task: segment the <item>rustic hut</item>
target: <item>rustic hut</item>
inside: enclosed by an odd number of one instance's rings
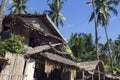
[[[67,42],[56,27],[46,15],[41,15],[23,14],[15,15],[11,14],[13,15],[8,15],[4,18],[3,23],[2,40],[3,40],[10,37],[10,33],[12,33],[24,36],[25,40],[24,39],[23,43],[30,47],[29,48],[28,51],[23,55],[20,54],[6,53],[5,58],[8,58],[9,60],[10,65],[7,65],[2,71],[2,76],[0,76],[0,80],[74,80],[76,77],[76,69],[78,68],[76,65],[76,64],[70,55],[64,52],[61,52],[60,49],[63,44],[67,43]]]
[[[27,45],[33,47],[41,45],[45,45],[49,43],[49,42],[54,43],[65,43],[67,42],[63,36],[61,34],[57,28],[52,22],[45,14],[41,15],[25,14],[21,14],[17,15],[8,15],[4,18],[3,23],[3,28],[2,35],[5,35],[1,37],[3,38],[1,39],[5,39],[9,37],[9,34],[10,32],[16,34],[24,36],[25,40],[23,42]]]
[[[97,61],[83,62],[78,62],[77,65],[79,68],[79,70],[77,70],[77,79],[84,80],[104,80],[105,76],[104,75],[104,67],[101,61],[99,60],[95,60]]]
[[[42,80],[47,80],[45,79],[52,80],[74,80],[76,77],[76,68],[77,70],[76,63],[67,57],[70,55],[64,53],[62,54],[58,52],[57,52],[49,46],[47,45],[43,45],[45,46],[39,46],[32,49],[25,54],[25,58],[27,59],[31,58],[35,60],[36,60],[35,66],[34,77],[35,78],[39,80],[39,79]],[[56,46],[59,44],[55,44],[52,46]],[[28,67],[30,67],[29,65]]]

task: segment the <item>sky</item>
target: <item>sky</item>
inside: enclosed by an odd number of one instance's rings
[[[68,1],[64,3],[63,8],[61,12],[66,18],[65,22],[64,20],[64,25],[63,27],[59,26],[59,29],[60,31],[67,40],[69,40],[71,33],[92,33],[94,40],[95,38],[95,33],[94,26],[94,22],[89,23],[88,21],[92,11],[92,6],[87,5],[86,2],[91,1],[89,0],[66,0]],[[112,38],[113,40],[117,38],[120,33],[120,5],[115,8],[118,10],[118,16],[113,16],[115,15],[111,14],[111,19],[110,19],[108,27],[107,27],[109,38]],[[26,10],[30,13],[34,13],[34,11],[38,11],[38,12],[42,13],[44,10],[49,9],[47,5],[46,0],[28,0],[27,5],[31,7],[30,8]],[[105,32],[104,31],[104,27],[103,29],[100,25],[98,28],[98,35],[100,38],[99,42],[106,42]],[[10,7],[9,2],[7,2],[5,14],[8,14],[9,13],[8,8]]]

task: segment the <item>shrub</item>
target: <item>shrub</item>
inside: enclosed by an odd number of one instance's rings
[[[25,53],[26,50],[23,43],[20,42],[25,38],[23,37],[22,37],[19,35],[11,34],[11,38],[5,40],[1,42],[0,43],[0,55],[4,56],[6,52],[9,52],[19,54]]]

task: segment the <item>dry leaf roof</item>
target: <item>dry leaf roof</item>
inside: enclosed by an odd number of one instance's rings
[[[120,77],[113,75],[109,74],[105,74],[106,77],[114,80],[115,79],[116,80],[120,80]]]
[[[48,50],[52,48],[48,45],[41,45],[43,46],[38,46],[30,49],[30,50],[27,51],[25,55],[30,55],[41,52],[45,50]],[[52,44],[53,48],[54,47],[62,44],[60,43],[56,43],[58,44]]]
[[[57,62],[61,64],[71,66],[76,67],[76,63],[69,59],[63,57],[56,54],[51,53],[47,52],[43,52],[45,53],[40,53],[41,56],[46,58],[52,61]]]
[[[101,65],[100,68],[102,68],[104,70],[102,62],[100,60],[96,60],[96,61],[83,62],[78,62],[77,65],[79,68],[80,69],[87,71],[92,71],[96,70],[97,66],[100,65]]]
[[[47,51],[50,49],[53,49],[48,45],[41,45],[43,46],[38,46],[29,50],[25,55],[25,58],[37,58],[44,57],[45,59],[52,60],[50,61],[56,62],[65,66],[66,65],[73,67],[78,67],[76,66],[77,64],[75,62],[68,58],[66,58],[66,55],[69,56],[67,55],[71,56],[69,54],[65,54],[59,53],[56,52],[56,53],[52,51],[52,52]],[[59,44],[51,44],[53,47],[61,45],[61,43],[57,43]]]
[[[14,19],[18,20],[20,22],[18,23],[25,24],[23,25],[27,27],[31,29],[29,30],[34,30],[38,31],[38,32],[43,34],[45,36],[52,37],[57,39],[63,41],[63,43],[67,43],[67,40],[65,39],[57,28],[48,16],[44,14],[38,14],[40,15],[36,14],[38,15],[34,14],[10,14],[12,15],[7,15],[3,21],[3,24],[5,24],[9,21],[11,21],[12,24],[14,24]],[[47,28],[48,26],[51,30],[52,28],[52,30],[55,34],[55,35],[48,33],[47,33],[36,27],[30,23],[23,19],[26,18],[36,18],[36,17],[41,19],[45,24],[46,26],[47,24]]]

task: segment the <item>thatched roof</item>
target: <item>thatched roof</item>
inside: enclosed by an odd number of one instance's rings
[[[58,55],[52,53],[46,52],[42,53],[40,53],[41,56],[47,58],[47,59],[61,64],[65,66],[67,65],[70,66],[76,67],[76,63],[71,60]]]
[[[35,30],[39,32],[41,34],[45,36],[52,37],[62,41],[65,43],[67,43],[67,40],[65,39],[57,28],[50,19],[47,15],[43,14],[38,14],[40,15],[36,14],[38,15],[32,14],[10,14],[12,15],[7,15],[3,21],[3,25],[4,25],[9,22],[10,23],[14,24],[15,22],[19,21],[19,23],[20,23],[27,27],[28,28],[30,28],[30,30]],[[25,20],[24,18],[36,18],[36,17],[41,19],[44,23],[46,26],[47,24],[47,27],[51,29],[54,33],[55,34],[47,33],[36,27],[30,23]]]
[[[40,58],[44,58],[54,62],[58,62],[56,63],[61,64],[65,66],[78,67],[75,65],[77,65],[74,61],[69,58],[71,56],[68,54],[64,54],[55,52],[50,50],[51,49],[53,49],[48,45],[41,45],[43,46],[38,46],[29,50],[25,55],[24,55],[26,59],[29,58],[36,58],[36,59]],[[57,43],[59,44],[50,44],[55,47],[61,45],[61,43]]]
[[[73,61],[76,61],[70,55],[69,53],[66,53],[66,52],[61,52],[61,51],[59,51],[57,49],[54,48],[63,44],[62,43],[57,43],[57,44],[51,44],[51,46],[50,45],[41,45],[41,46],[38,46],[33,48],[31,48],[26,52],[26,54],[25,54],[25,58],[29,58],[30,56],[35,55],[45,51],[52,52],[53,54],[56,54],[65,58],[67,58]],[[52,46],[52,47],[51,47]]]
[[[105,74],[105,77],[109,79],[116,80],[120,80],[120,77],[113,75],[109,74]]]
[[[80,70],[91,71],[95,71],[97,68],[97,66],[100,66],[100,69],[104,71],[104,68],[102,62],[99,60],[95,60],[97,61],[84,62],[78,62],[77,65],[78,66]]]
[[[35,54],[41,52],[45,50],[48,50],[52,48],[48,45],[41,45],[43,46],[38,46],[30,49],[30,50],[27,51],[25,55],[30,55]],[[56,44],[52,44],[53,47],[57,46],[62,45],[62,43],[58,43]]]

